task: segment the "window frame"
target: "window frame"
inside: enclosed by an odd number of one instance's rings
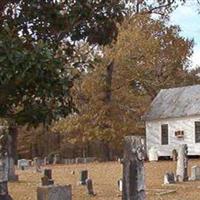
[[[200,121],[195,121],[194,123],[194,127],[195,139],[195,143],[200,143],[200,125]],[[197,138],[197,134],[199,134],[199,138]],[[197,130],[197,126],[199,129],[199,130]],[[199,133],[196,132],[198,131]]]
[[[169,145],[169,128],[168,124],[161,124],[161,145]],[[167,139],[166,141],[164,140]],[[167,135],[164,135],[165,134]]]

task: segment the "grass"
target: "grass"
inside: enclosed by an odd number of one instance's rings
[[[117,184],[117,180],[122,177],[122,166],[117,162],[108,162],[106,163],[95,163],[89,164],[69,165],[65,165],[47,166],[48,168],[52,168],[53,172],[52,176],[56,184],[71,184],[72,186],[73,200],[120,200],[121,198],[121,194],[118,190]],[[175,172],[176,168],[176,163],[171,161],[158,161],[160,162],[145,163],[145,169],[147,193],[147,200],[196,200],[200,199],[200,194],[199,196],[200,188],[197,187],[200,186],[200,181],[191,181],[183,183],[170,186],[163,186],[163,178],[165,173],[171,171]],[[18,170],[17,171],[20,181],[15,183],[9,183],[9,191],[14,200],[36,200],[36,190],[40,183],[42,173],[34,173],[33,169],[29,169],[24,171]],[[78,185],[79,177],[79,172],[84,169],[88,169],[90,178],[92,178],[94,190],[97,195],[93,197],[88,196],[85,186]],[[197,160],[189,160],[189,171],[193,165],[200,165],[200,160],[196,159]],[[164,192],[170,190],[174,191],[172,193],[160,195],[164,190]],[[72,171],[75,171],[75,174],[72,174]]]

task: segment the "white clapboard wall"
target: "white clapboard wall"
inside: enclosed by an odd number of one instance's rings
[[[150,121],[146,121],[146,138],[147,152],[152,147],[156,147],[158,155],[159,156],[170,156],[172,155],[172,151],[173,149],[177,149],[180,144],[187,144],[188,146],[188,154],[191,155],[200,155],[200,143],[195,143],[195,121],[200,121],[200,116],[190,116],[186,117],[176,118],[167,119],[163,119]],[[168,124],[168,136],[169,144],[167,145],[161,145],[161,125],[164,124]],[[184,135],[183,138],[177,138],[175,135],[175,131],[184,131]]]

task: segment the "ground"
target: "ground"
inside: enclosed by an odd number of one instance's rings
[[[120,200],[121,198],[121,194],[118,190],[117,184],[117,180],[122,177],[122,166],[117,162],[109,162],[105,163],[97,163],[87,164],[71,165],[67,165],[47,166],[53,169],[53,178],[56,184],[71,184],[73,193],[73,200]],[[176,162],[168,161],[161,161],[152,163],[146,162],[145,165],[145,169],[147,192],[147,200],[196,200],[200,199],[199,195],[200,191],[200,181],[196,181],[186,182],[182,184],[178,184],[170,186],[163,186],[163,177],[166,172],[171,171],[175,172],[176,166]],[[36,200],[36,188],[40,183],[41,173],[34,173],[33,169],[23,171],[17,170],[20,181],[16,183],[9,183],[9,189],[10,193],[14,200]],[[94,184],[94,189],[97,194],[95,197],[89,197],[86,192],[86,187],[78,185],[79,175],[80,170],[83,170],[86,169],[89,171],[89,175],[92,179]],[[194,165],[200,165],[200,158],[195,160],[189,160],[189,170]],[[176,191],[168,194],[162,194],[160,192],[172,190]],[[72,174],[72,171],[75,171],[75,174]]]

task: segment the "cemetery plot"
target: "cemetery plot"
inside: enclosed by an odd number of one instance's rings
[[[107,163],[95,163],[85,164],[49,165],[48,168],[44,166],[41,167],[42,170],[47,169],[46,173],[35,173],[34,167],[27,170],[23,170],[17,169],[16,173],[19,175],[19,182],[13,182],[9,183],[9,193],[14,200],[37,200],[37,190],[38,186],[41,186],[41,178],[45,175],[54,180],[55,185],[72,185],[72,200],[122,200],[122,192],[119,191],[118,182],[122,177],[122,165],[118,162],[109,162]],[[168,161],[161,161],[157,162],[145,162],[145,172],[146,192],[147,200],[197,200],[199,196],[200,190],[199,186],[200,182],[199,180],[190,181],[164,185],[164,175],[168,172],[176,172],[176,162]],[[198,168],[193,166],[200,166],[200,160],[196,159],[197,160],[189,160],[188,165],[188,176],[198,178]],[[79,185],[81,171],[88,170],[88,178],[92,180],[93,191],[95,195],[89,195],[91,187],[90,182],[85,185]],[[50,173],[49,169],[52,169],[52,178]]]

